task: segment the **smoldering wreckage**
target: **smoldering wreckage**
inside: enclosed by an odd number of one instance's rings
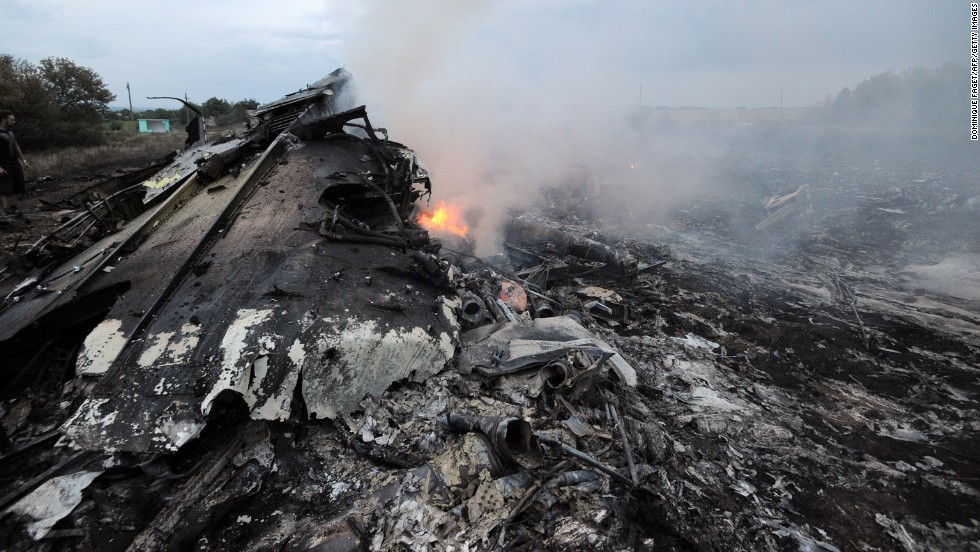
[[[513,218],[506,230],[506,253],[485,261],[444,245],[418,223],[432,184],[414,153],[371,124],[364,106],[348,109],[337,102],[350,76],[340,69],[313,85],[254,111],[256,125],[244,135],[208,142],[201,127],[181,153],[150,168],[98,183],[65,201],[76,212],[4,268],[0,345],[3,362],[2,546],[7,549],[156,550],[164,549],[313,550],[733,549],[806,550],[978,549],[977,298],[906,298],[845,262],[831,263],[830,240],[795,270],[728,259],[719,264],[693,262],[667,246],[590,233],[588,221],[558,207]],[[805,209],[806,188],[770,200],[760,230]]]

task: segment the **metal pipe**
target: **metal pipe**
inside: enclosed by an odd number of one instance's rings
[[[384,238],[398,239],[398,235],[387,234],[358,226],[354,222],[343,215],[335,212],[334,216],[343,226],[351,230],[364,235],[373,237]]]
[[[589,470],[571,470],[560,474],[551,479],[545,486],[548,487],[560,487],[577,485],[583,483],[598,480],[598,475],[595,471]]]
[[[509,308],[504,302],[504,301],[498,298],[496,301],[497,304],[506,317],[510,322],[517,322],[517,318]]]
[[[445,423],[450,430],[460,433],[479,431],[488,437],[495,451],[504,460],[512,464],[519,464],[518,456],[528,462],[535,463],[541,457],[537,439],[529,423],[523,420],[512,417],[480,416],[459,414],[452,412],[447,412]]]
[[[552,241],[561,249],[580,258],[602,262],[620,268],[624,274],[629,277],[635,276],[638,270],[638,263],[635,257],[625,251],[617,249],[588,238],[571,234],[539,223],[535,223],[518,219],[513,219],[508,226],[508,234],[515,235],[524,242],[533,241]]]
[[[403,247],[405,243],[396,238],[383,238],[361,235],[344,235],[333,232],[321,232],[321,235],[325,237],[330,241],[348,243],[359,243],[374,244],[398,247]]]
[[[546,443],[555,445],[568,454],[591,465],[610,476],[617,481],[631,487],[635,486],[630,478],[623,475],[614,468],[596,459],[581,451],[550,437],[543,435],[538,435],[538,439]]]
[[[558,389],[567,382],[570,370],[567,364],[561,360],[554,360],[543,367],[539,374],[543,382],[551,389]]]
[[[535,304],[534,311],[534,319],[547,318],[554,317],[556,313],[549,303],[539,302]]]
[[[465,292],[462,297],[462,318],[467,322],[474,326],[482,323],[486,317],[487,312],[485,302],[472,292]]]
[[[532,482],[530,474],[525,471],[519,471],[512,475],[498,478],[494,480],[494,484],[502,494],[507,494],[520,489],[524,489],[530,486]]]
[[[484,299],[484,303],[496,322],[508,322],[509,320],[505,314],[501,309],[491,294],[485,294],[481,297]]]
[[[623,424],[614,405],[607,403],[620,435],[627,460],[633,485],[639,485],[637,472],[632,453],[632,448],[630,444]]]
[[[401,215],[388,194],[374,183],[364,178],[361,183],[367,186],[381,195],[381,196],[389,207],[399,228],[400,232],[403,237],[405,236],[405,227]]]

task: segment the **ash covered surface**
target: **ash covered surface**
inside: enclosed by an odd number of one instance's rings
[[[509,224],[504,258],[485,262],[468,255],[465,242],[446,240],[443,249],[420,233],[411,248],[389,216],[389,205],[359,177],[383,177],[368,137],[332,137],[284,149],[216,241],[166,295],[158,292],[179,270],[171,261],[149,270],[173,241],[247,183],[249,171],[224,176],[189,196],[161,224],[173,233],[151,233],[137,246],[152,254],[117,263],[102,281],[132,286],[121,297],[73,304],[93,312],[69,327],[46,326],[33,349],[8,340],[2,424],[12,443],[1,458],[3,546],[8,549],[427,550],[553,549],[614,550],[975,550],[980,537],[977,454],[980,321],[975,282],[978,266],[978,174],[889,163],[862,166],[841,155],[815,164],[775,161],[752,152],[734,158],[714,176],[722,183],[653,225],[610,197],[558,189]],[[383,243],[348,243],[334,216],[354,216]],[[118,347],[102,371],[88,369],[92,351]],[[396,355],[410,335],[418,354]],[[766,198],[752,189],[760,180],[775,193]],[[414,210],[402,210],[401,224],[412,227]],[[653,196],[632,201],[637,214]],[[51,301],[48,293],[17,301]]]

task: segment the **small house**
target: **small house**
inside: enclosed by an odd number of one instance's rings
[[[161,133],[163,132],[170,133],[170,119],[137,119],[140,134],[141,133]]]

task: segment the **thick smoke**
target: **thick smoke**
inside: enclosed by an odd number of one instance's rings
[[[497,227],[510,209],[536,203],[544,187],[564,185],[594,188],[607,200],[617,193],[629,192],[625,206],[662,212],[674,199],[696,193],[701,184],[699,171],[671,174],[668,160],[694,150],[703,152],[725,148],[679,142],[680,135],[641,137],[631,125],[630,115],[640,100],[640,80],[606,58],[625,46],[618,38],[611,47],[605,42],[616,36],[610,22],[595,22],[553,6],[500,9],[491,2],[389,2],[374,3],[348,47],[348,67],[355,76],[363,101],[371,106],[372,118],[390,130],[391,136],[415,149],[433,174],[435,197],[460,203],[471,215],[479,255],[495,251]],[[537,27],[521,22],[527,20],[548,24]],[[557,19],[545,20],[546,11]]]
[[[812,170],[827,163],[872,163],[888,156],[905,161],[918,143],[882,151],[884,141],[848,130],[842,134],[853,146],[822,130],[806,133],[789,129],[792,124],[826,123],[815,110],[807,119],[792,109],[785,126],[779,124],[783,87],[786,107],[810,105],[877,72],[920,65],[918,57],[939,33],[927,26],[917,30],[896,19],[889,34],[864,25],[850,43],[842,37],[826,45],[801,44],[793,37],[814,34],[814,28],[841,30],[840,21],[874,20],[882,12],[865,6],[845,17],[841,9],[820,10],[777,3],[765,14],[722,5],[707,5],[681,10],[644,2],[462,2],[385,0],[372,2],[346,43],[347,66],[360,86],[361,101],[369,105],[373,122],[389,129],[391,137],[414,148],[432,173],[435,197],[458,203],[475,217],[470,221],[480,255],[496,252],[500,224],[510,210],[538,202],[542,191],[556,185],[581,190],[582,202],[595,201],[597,191],[606,220],[658,225],[671,210],[726,189],[760,212],[765,194],[750,181],[773,176],[770,169],[791,162],[798,172],[767,183],[773,193],[792,191],[800,182],[822,186],[830,180]],[[730,108],[728,118],[718,123],[698,119],[704,114],[654,109],[654,105]],[[741,106],[772,108],[764,121],[729,116]],[[865,59],[880,51],[895,51],[905,62],[882,58],[859,67],[850,62],[860,52]],[[741,172],[766,170],[747,179],[731,178],[732,167]],[[875,51],[860,51],[876,32]],[[800,57],[824,60],[818,64],[801,66]],[[774,22],[760,30],[759,23],[771,15]],[[744,225],[754,235],[754,221]]]

